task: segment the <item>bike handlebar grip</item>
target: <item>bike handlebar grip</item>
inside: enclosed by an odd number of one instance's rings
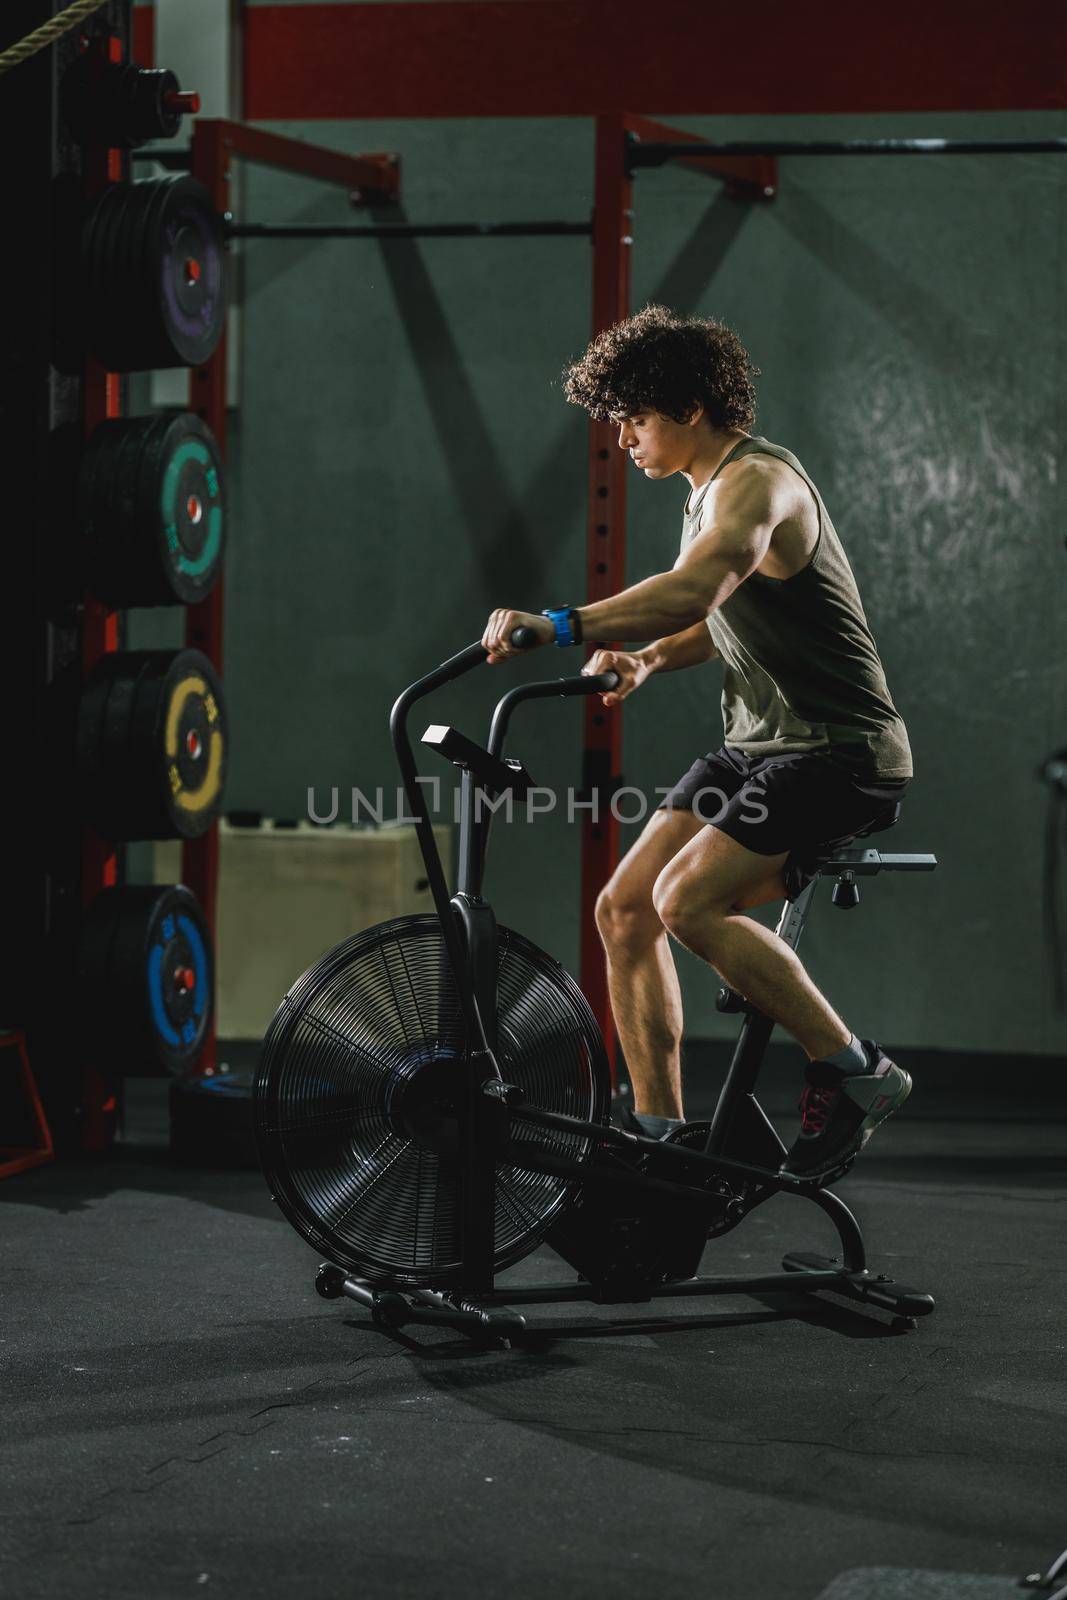
[[[564,696],[603,694],[615,690],[620,683],[620,675],[612,669],[598,674],[581,673],[578,677],[561,678],[557,682],[556,692]]]
[[[611,692],[618,687],[620,680],[620,674],[610,669],[598,674],[583,674],[578,681],[583,685],[584,691],[591,694]]]
[[[510,643],[517,649],[524,650],[532,648],[539,643],[538,635],[534,629],[524,625],[513,629],[510,635]]]

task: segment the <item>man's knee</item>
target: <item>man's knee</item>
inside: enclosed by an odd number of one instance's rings
[[[663,931],[650,895],[642,896],[621,886],[610,883],[599,893],[595,908],[596,925],[606,945],[627,947],[644,946],[654,941]]]
[[[702,866],[672,860],[660,872],[653,885],[652,900],[658,917],[671,932],[684,922],[698,921],[702,924],[782,899],[786,892],[783,857],[759,862],[757,870],[740,876],[736,870],[717,871],[714,867]]]
[[[719,892],[713,879],[702,877],[697,881],[692,873],[688,875],[672,870],[673,862],[658,875],[653,889],[652,900],[658,920],[667,930],[684,943],[688,932],[699,927],[704,944],[714,936],[715,922],[731,912],[730,896]]]

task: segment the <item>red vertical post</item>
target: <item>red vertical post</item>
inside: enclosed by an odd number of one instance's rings
[[[100,1153],[110,1148],[115,1135],[121,1087],[111,1075],[104,1061],[85,1059],[81,1067],[79,1146],[85,1152]],[[83,438],[87,441],[100,422],[122,415],[121,376],[106,371],[91,355],[86,355],[81,384]],[[83,823],[81,855],[81,901],[84,914],[100,892],[118,882],[118,857],[114,842],[102,839],[91,826]],[[81,646],[83,682],[101,656],[117,650],[119,643],[119,616],[87,594],[83,596]],[[111,183],[125,181],[128,166],[121,150],[91,146],[85,151],[84,198],[89,204]],[[114,34],[96,41],[102,59],[113,65],[123,60],[122,40]]]
[[[227,342],[225,330],[213,354],[205,364],[190,371],[190,407],[212,431],[224,463],[226,450]],[[207,119],[194,124],[192,144],[192,173],[205,187],[217,212],[224,214],[230,210],[230,152],[221,122]],[[182,853],[182,881],[197,895],[210,933],[213,949],[217,949],[217,899],[219,868],[218,824],[213,824],[202,837],[184,842]],[[198,649],[209,658],[221,677],[223,664],[224,575],[220,577],[209,595],[199,604],[186,608],[185,646]],[[196,1072],[206,1076],[214,1072],[217,1062],[217,1014],[214,1010]]]
[[[599,811],[583,813],[581,884],[581,934],[580,985],[603,1032],[614,1082],[617,1045],[608,994],[605,962],[594,915],[596,897],[619,861],[619,823],[609,810],[614,787],[621,775],[622,728],[619,708],[607,711],[596,696],[585,701],[583,789],[599,794]],[[632,182],[626,172],[624,156],[625,124],[621,114],[597,117],[595,145],[592,330],[594,335],[629,315],[632,231]],[[612,596],[625,586],[626,489],[627,455],[618,449],[612,423],[591,422],[589,436],[589,502],[587,532],[586,594],[589,602]]]
[[[92,356],[86,356],[83,378],[83,437],[87,441],[100,423],[121,416],[121,392],[119,375],[106,372]],[[86,680],[100,657],[117,649],[119,641],[119,616],[87,593],[83,597],[82,634],[82,675]],[[117,882],[117,857],[114,843],[103,839],[86,824],[83,831],[82,905],[86,911],[101,889]],[[100,182],[99,188],[107,181],[121,181],[121,172],[114,172],[113,152],[99,162],[99,170],[107,175]]]

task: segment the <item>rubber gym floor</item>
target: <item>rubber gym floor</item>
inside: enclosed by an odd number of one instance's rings
[[[891,1334],[882,1315],[826,1298],[676,1300],[649,1306],[533,1306],[525,1345],[482,1352],[446,1329],[387,1336],[349,1301],[323,1302],[312,1289],[317,1258],[274,1210],[258,1172],[180,1168],[168,1157],[165,1084],[132,1082],[124,1141],[107,1160],[40,1168],[1,1186],[4,1407],[0,1581],[8,1596],[130,1600],[216,1593],[240,1596],[714,1596],[718,1600],[1001,1599],[1067,1544],[1067,1381],[1064,1368],[1066,1179],[1061,1105],[917,1091],[840,1186],[866,1229],[873,1266],[937,1295],[938,1311],[912,1334]],[[779,1196],[705,1254],[705,1271],[774,1269],[785,1248],[824,1248],[824,1219]],[[516,1282],[567,1274],[544,1250],[510,1270]],[[778,1069],[766,1103],[785,1124],[792,1096]],[[690,1090],[690,1116],[709,1097]]]

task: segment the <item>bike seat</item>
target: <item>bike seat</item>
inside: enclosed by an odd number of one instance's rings
[[[894,802],[889,804],[884,812],[879,814],[867,827],[858,831],[853,837],[858,838],[866,837],[887,830],[898,822],[901,814],[901,802]]]

